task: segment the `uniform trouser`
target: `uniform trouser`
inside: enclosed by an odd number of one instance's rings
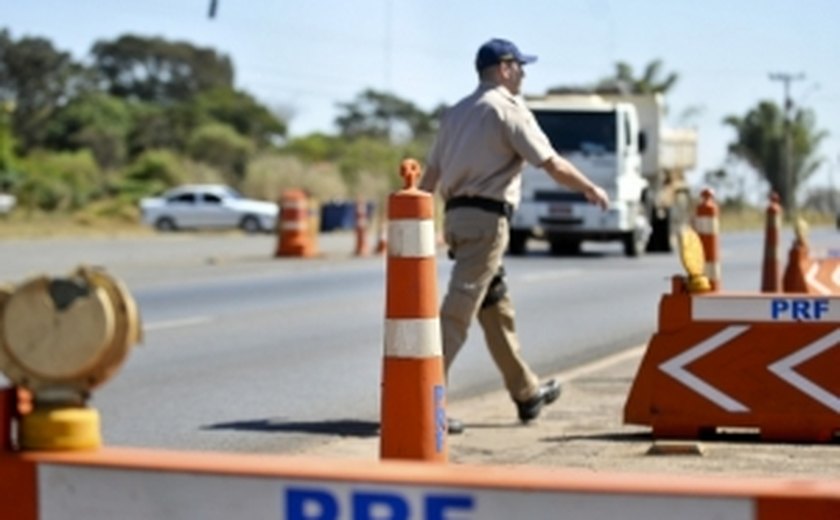
[[[501,273],[502,259],[508,243],[508,222],[505,217],[479,208],[454,208],[445,213],[445,238],[455,262],[447,291],[440,311],[445,368],[447,372],[466,340],[471,321],[477,315],[487,346],[494,361],[503,376],[506,389],[514,400],[526,400],[538,392],[538,379],[520,356],[520,347],[515,330],[515,315],[512,302],[506,291],[496,295],[497,301],[488,300],[486,305],[482,306],[494,276]]]

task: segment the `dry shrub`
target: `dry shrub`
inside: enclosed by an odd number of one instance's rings
[[[348,195],[348,189],[337,168],[331,164],[324,163],[308,165],[293,157],[267,154],[259,157],[250,162],[242,188],[243,193],[251,197],[268,200],[277,200],[285,189],[303,189],[310,197],[320,200],[342,199]]]
[[[184,181],[188,184],[222,184],[226,183],[225,177],[220,170],[206,163],[186,159],[183,161],[184,171]]]

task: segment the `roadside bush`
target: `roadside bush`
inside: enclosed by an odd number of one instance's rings
[[[18,197],[20,205],[30,210],[60,211],[75,210],[85,205],[102,193],[103,189],[102,174],[93,156],[89,150],[55,153],[38,150],[19,162],[23,178],[18,187]]]
[[[240,187],[245,177],[249,158],[254,152],[254,145],[251,140],[239,134],[231,127],[224,124],[212,123],[201,126],[192,133],[188,143],[188,150],[192,159],[209,164],[221,171],[226,177],[227,181],[235,187]]]

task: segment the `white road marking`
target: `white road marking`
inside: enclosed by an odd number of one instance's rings
[[[559,373],[556,377],[561,381],[570,381],[590,375],[636,357],[641,357],[645,351],[647,345],[643,344],[593,361]]]
[[[197,316],[182,319],[153,322],[143,326],[143,331],[149,331],[169,329],[193,326],[207,323],[212,321],[212,317],[206,316]]]

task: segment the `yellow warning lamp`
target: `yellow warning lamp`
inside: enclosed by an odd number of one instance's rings
[[[131,348],[141,339],[139,312],[135,301],[123,284],[102,270],[83,266],[65,278],[35,277],[16,287],[0,287],[0,369],[12,383],[32,392],[34,409],[20,418],[18,441],[21,449],[91,449],[101,445],[98,411],[87,406],[91,390],[111,378],[122,364]]]
[[[689,292],[706,292],[711,290],[711,286],[709,280],[703,273],[705,262],[705,256],[699,235],[694,230],[686,226],[682,228],[679,236],[680,256],[682,264],[688,275],[687,284]]]

